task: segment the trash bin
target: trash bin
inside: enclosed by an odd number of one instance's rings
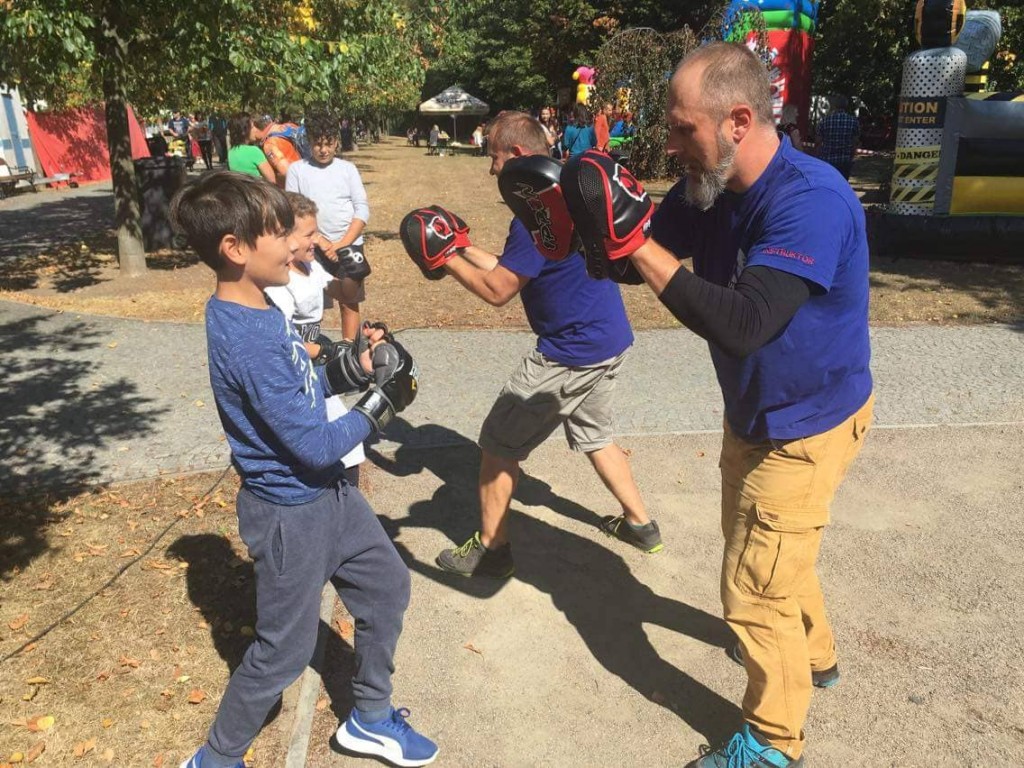
[[[174,240],[174,233],[171,225],[169,213],[171,200],[176,192],[184,185],[187,175],[184,159],[176,157],[141,158],[134,161],[141,213],[141,223],[145,250],[149,252],[160,249],[172,247]]]

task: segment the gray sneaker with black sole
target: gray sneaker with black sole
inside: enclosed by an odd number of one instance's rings
[[[515,568],[509,543],[491,550],[483,546],[478,531],[469,540],[459,547],[442,551],[436,558],[437,565],[445,571],[469,577],[473,576],[500,579],[509,578],[514,574]]]
[[[653,520],[649,523],[638,528],[630,524],[624,515],[605,517],[599,525],[600,529],[607,535],[629,544],[648,554],[655,554],[664,548],[657,522]]]

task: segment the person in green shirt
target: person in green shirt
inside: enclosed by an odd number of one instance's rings
[[[228,153],[228,166],[229,170],[263,178],[271,183],[276,183],[276,176],[264,152],[256,143],[259,139],[258,130],[255,126],[251,114],[241,112],[232,116],[228,125],[228,129],[231,147]]]

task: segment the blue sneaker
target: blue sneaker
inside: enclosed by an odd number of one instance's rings
[[[340,746],[352,752],[380,757],[394,765],[408,768],[427,765],[435,759],[439,750],[436,744],[413,729],[406,720],[410,713],[408,709],[392,709],[388,718],[376,723],[366,723],[359,718],[358,710],[353,709],[349,717],[338,729],[336,738]]]
[[[180,768],[203,768],[203,756],[205,752],[205,746],[199,749],[193,757],[181,764]],[[240,760],[234,768],[245,768],[244,762]]]
[[[715,751],[706,754],[689,764],[688,768],[801,768],[803,764],[802,757],[794,760],[759,739],[749,724],[744,724],[743,728],[731,738],[726,745]]]

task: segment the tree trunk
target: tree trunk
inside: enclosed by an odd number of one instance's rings
[[[116,23],[105,17],[102,22],[103,82],[106,125],[115,203],[115,222],[117,233],[119,263],[122,277],[136,277],[146,272],[145,250],[142,237],[140,207],[130,141],[125,81],[127,50],[126,42],[119,35]]]

